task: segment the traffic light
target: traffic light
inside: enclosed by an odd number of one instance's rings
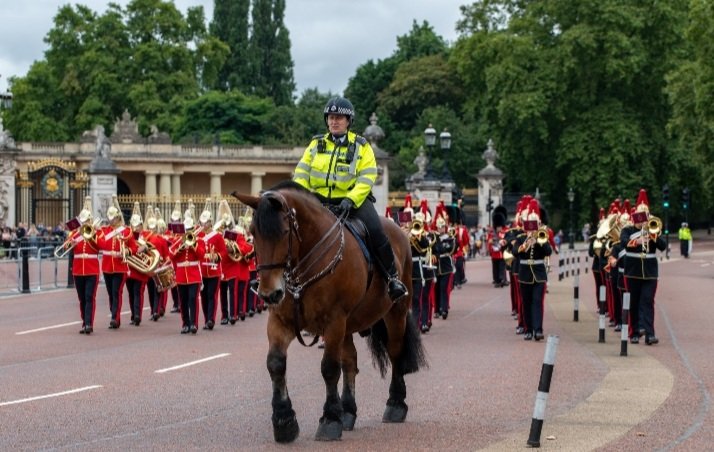
[[[684,210],[688,209],[690,202],[690,194],[689,189],[685,187],[685,188],[682,189],[682,206]]]
[[[490,197],[487,204],[487,211],[491,211],[493,208],[493,201]]]
[[[669,188],[667,184],[665,184],[662,189],[662,192],[663,206],[665,209],[669,208]]]

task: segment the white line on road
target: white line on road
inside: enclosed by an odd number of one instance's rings
[[[101,385],[92,385],[94,386],[89,386],[66,391],[56,393],[33,397],[17,400],[5,402],[0,402],[0,407],[18,404],[39,400],[67,395],[100,388],[103,386]]]
[[[33,333],[52,329],[60,328],[73,325],[82,324],[82,321],[74,321],[76,322],[71,322],[62,324],[54,325],[40,328],[29,330],[14,333],[17,335],[21,335]]]
[[[230,355],[230,353],[223,353],[216,355],[212,356],[198,360],[179,365],[167,368],[156,370],[155,373],[165,373],[171,371],[176,370],[198,364],[212,360],[226,357]]]

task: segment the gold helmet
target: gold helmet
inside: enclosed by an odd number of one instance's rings
[[[148,229],[155,232],[157,227],[157,220],[155,215],[153,206],[149,205],[147,205],[146,213],[145,215],[145,219],[146,225]]]
[[[170,221],[173,223],[177,223],[181,221],[181,204],[180,200],[176,199],[173,210],[171,213],[170,217]]]
[[[86,196],[84,202],[83,208],[80,212],[77,218],[82,224],[88,221],[91,221],[92,217],[92,201],[91,196]]]
[[[142,216],[140,210],[140,204],[138,201],[134,203],[133,210],[132,214],[130,218],[130,224],[132,228],[135,228],[141,225],[143,225],[143,221]]]
[[[161,211],[158,207],[155,207],[154,210],[155,216],[156,218],[157,232],[161,234],[165,232],[167,228],[167,224],[163,218]]]
[[[205,202],[204,209],[200,215],[199,220],[199,221],[201,225],[205,225],[207,223],[212,222],[213,218],[212,211],[211,199],[210,198],[206,198]]]
[[[184,215],[183,223],[186,231],[193,229],[195,225],[195,223],[191,209],[190,208],[185,210]]]
[[[118,200],[117,195],[113,193],[112,198],[112,206],[109,207],[107,211],[107,218],[111,223],[116,219],[118,220],[119,224],[124,225],[124,220]]]

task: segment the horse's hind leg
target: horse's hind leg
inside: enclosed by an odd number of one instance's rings
[[[350,334],[345,336],[342,348],[342,354],[341,358],[343,382],[343,389],[341,399],[343,412],[342,419],[343,429],[349,431],[353,430],[356,421],[357,409],[355,397],[355,382],[357,373],[359,372],[357,364],[357,352],[354,344],[352,335]]]
[[[267,367],[271,377],[273,389],[272,404],[273,411],[272,418],[275,442],[288,443],[293,441],[299,436],[299,428],[287,389],[285,376],[286,372],[287,348],[295,335],[271,315],[268,321],[269,352],[267,356]]]

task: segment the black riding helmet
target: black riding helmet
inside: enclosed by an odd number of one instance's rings
[[[325,106],[324,111],[324,121],[327,126],[327,119],[329,114],[336,114],[341,115],[348,116],[349,120],[348,128],[351,127],[354,120],[354,108],[352,103],[348,99],[338,96],[330,99]]]

